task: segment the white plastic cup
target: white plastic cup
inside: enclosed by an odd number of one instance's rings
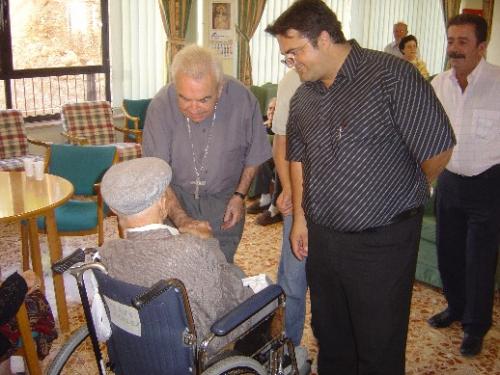
[[[35,179],[38,180],[43,180],[44,176],[44,160],[34,161],[34,169]]]
[[[32,177],[34,173],[34,159],[32,158],[24,158],[23,160],[24,170],[27,177]]]

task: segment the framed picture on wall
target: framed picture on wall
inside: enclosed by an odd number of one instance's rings
[[[212,30],[229,30],[231,27],[231,3],[225,2],[212,2]]]

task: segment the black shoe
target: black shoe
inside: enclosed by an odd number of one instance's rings
[[[470,357],[475,356],[481,352],[483,340],[483,336],[477,335],[473,335],[465,333],[460,349],[461,354],[466,357]]]
[[[257,214],[266,211],[270,206],[270,204],[269,204],[262,206],[260,205],[260,201],[258,200],[256,201],[246,208],[246,212],[249,214]]]
[[[255,222],[256,224],[261,226],[265,226],[280,222],[283,220],[282,215],[279,213],[273,216],[269,210],[266,210],[266,211],[259,214],[256,218]]]
[[[449,309],[445,309],[445,310],[435,315],[428,319],[428,321],[429,325],[435,328],[444,328],[448,327],[454,322],[459,320],[458,318],[452,315],[449,311]]]

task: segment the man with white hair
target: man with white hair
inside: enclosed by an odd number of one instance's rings
[[[209,49],[190,44],[175,55],[171,69],[172,83],[162,88],[149,105],[143,136],[143,155],[158,157],[168,162],[173,168],[172,187],[180,204],[172,205],[172,219],[175,225],[182,226],[178,219],[185,217],[185,212],[196,219],[208,221],[228,262],[232,262],[243,231],[244,219],[244,200],[259,165],[272,157],[271,152],[257,99],[240,82],[223,74],[221,63]]]
[[[399,48],[399,44],[402,38],[408,34],[408,25],[403,22],[398,22],[393,25],[393,32],[394,40],[390,43],[384,48],[384,52],[391,54],[398,57],[403,58],[403,55]]]

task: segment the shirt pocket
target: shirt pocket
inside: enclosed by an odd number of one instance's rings
[[[500,138],[500,111],[484,110],[474,110],[472,117],[472,126],[474,134],[480,139],[485,141],[489,141]]]

